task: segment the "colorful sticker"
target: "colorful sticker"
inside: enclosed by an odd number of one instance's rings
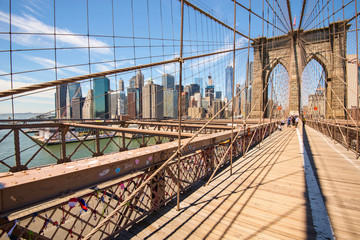
[[[116,168],[115,171],[117,173],[119,173],[121,169],[122,168]]]
[[[136,159],[135,162],[136,165],[139,164],[139,159]]]
[[[148,160],[151,161],[152,161],[152,156],[149,156]]]

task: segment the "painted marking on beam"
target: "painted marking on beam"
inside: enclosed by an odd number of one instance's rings
[[[350,159],[345,155],[342,153],[337,149],[332,145],[334,144],[328,143],[330,142],[326,139],[325,135],[322,134],[315,130],[316,133],[324,139],[326,143],[340,155],[355,167],[358,169],[360,169],[360,167],[357,165]]]
[[[303,157],[303,163],[305,174],[306,185],[308,193],[310,204],[314,228],[317,234],[316,239],[334,239],[334,234],[333,230],[328,214],[320,189],[317,182],[311,165],[309,159],[308,154],[303,144],[303,140],[298,129],[296,129],[298,137],[300,152]]]

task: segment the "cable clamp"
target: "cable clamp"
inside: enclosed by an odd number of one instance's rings
[[[177,61],[183,63],[184,63],[184,60],[183,59],[179,57],[178,59],[177,57]]]

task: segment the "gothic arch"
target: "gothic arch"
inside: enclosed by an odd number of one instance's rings
[[[267,94],[262,94],[271,73],[276,66],[280,63],[284,66],[289,75],[290,90],[289,99],[289,110],[290,114],[300,114],[301,102],[301,78],[303,71],[309,62],[314,59],[322,66],[326,74],[325,78],[328,83],[328,90],[326,90],[326,98],[331,104],[333,114],[338,118],[345,118],[345,112],[341,106],[346,106],[347,98],[343,82],[346,81],[346,66],[345,62],[346,56],[346,32],[350,26],[345,19],[344,21],[334,22],[324,28],[305,31],[303,29],[292,31],[285,35],[270,38],[262,37],[255,39],[251,46],[254,48],[254,67],[253,92],[252,96],[256,96],[261,99],[253,103],[253,111],[250,117],[257,118],[263,116],[264,108],[268,99]],[[325,112],[329,112],[327,108]]]

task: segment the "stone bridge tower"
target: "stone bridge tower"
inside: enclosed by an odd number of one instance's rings
[[[271,38],[261,37],[256,39],[252,44],[254,51],[254,70],[252,102],[253,110],[251,114],[251,118],[258,118],[262,116],[269,117],[264,113],[266,104],[268,100],[267,86],[271,72],[278,64],[282,64],[288,72],[290,84],[289,95],[289,113],[299,115],[301,106],[301,76],[304,69],[309,62],[314,59],[322,66],[325,71],[326,87],[325,91],[326,105],[325,109],[327,118],[345,118],[346,114],[342,106],[346,107],[347,100],[346,85],[346,39],[347,31],[350,26],[346,20],[332,23],[327,27],[306,31],[301,30],[290,32],[286,35],[279,36]]]

